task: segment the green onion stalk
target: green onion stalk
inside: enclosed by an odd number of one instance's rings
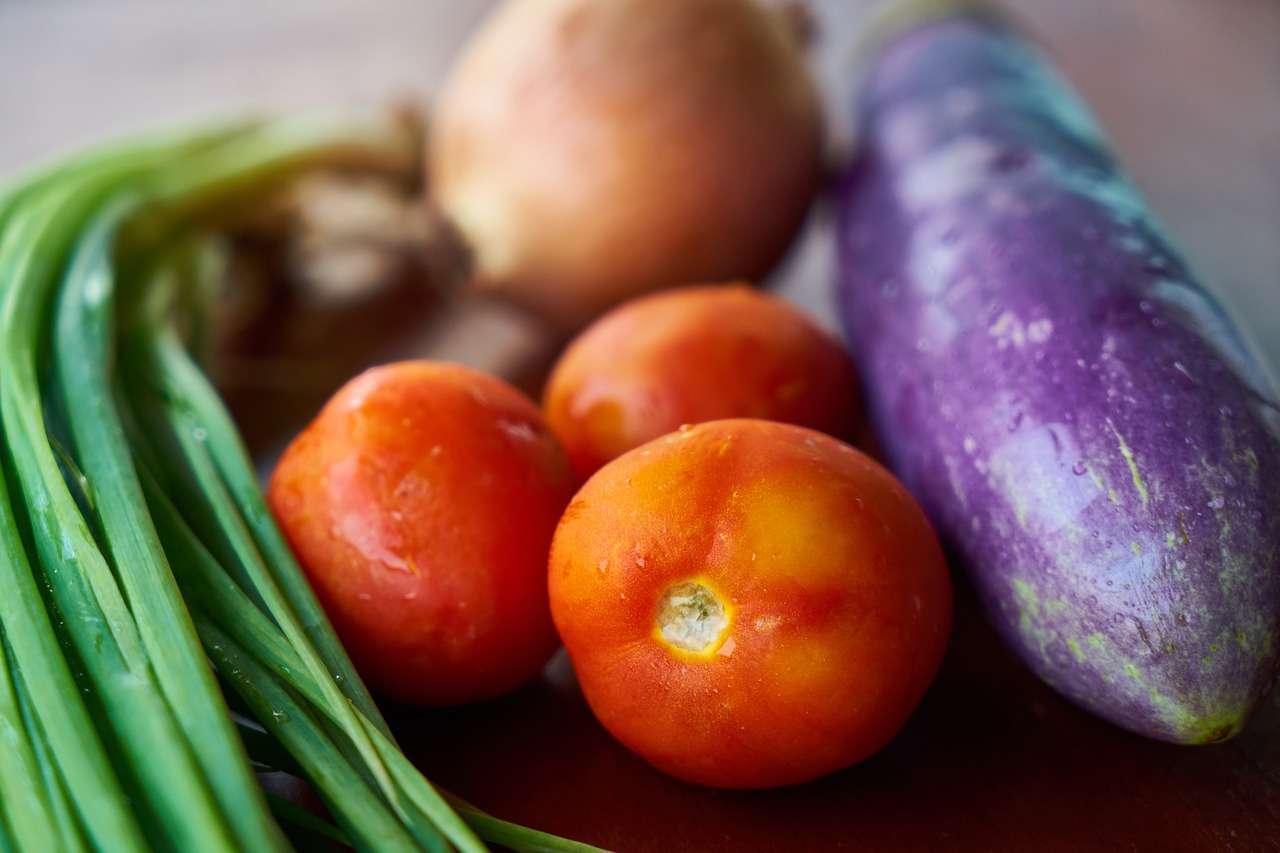
[[[0,664],[0,852],[80,850],[263,851],[348,844],[362,850],[481,851],[489,842],[522,851],[583,851],[597,849],[485,815],[430,784],[403,753],[338,641],[266,506],[250,454],[199,361],[226,232],[287,183],[315,170],[341,168],[404,176],[419,162],[417,128],[400,115],[341,112],[181,127],[105,145],[8,182],[0,192]],[[328,812],[321,817],[264,792],[254,770],[300,772],[318,793]],[[253,720],[231,713],[232,701]]]

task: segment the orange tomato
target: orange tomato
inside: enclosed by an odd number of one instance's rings
[[[567,509],[553,540],[548,576],[552,614],[589,706],[614,738],[661,770],[687,781],[724,788],[768,787],[810,780],[861,760],[882,747],[905,723],[937,671],[950,630],[952,599],[948,570],[936,535],[916,501],[893,476],[863,453],[824,434],[797,426],[751,419],[730,419],[688,427],[632,450],[602,468],[586,482]]]
[[[535,404],[501,379],[457,365],[414,360],[373,368],[346,384],[284,452],[267,485],[269,502],[318,597],[359,672],[373,688],[401,701],[433,705],[453,704],[492,697],[510,691],[535,676],[559,644],[549,614],[544,568],[553,530],[577,483],[562,448],[548,431]]]
[[[792,304],[743,284],[690,286],[637,298],[601,317],[570,343],[550,372],[543,400],[547,419],[583,477],[617,455],[686,424],[728,417],[752,417],[795,423],[848,439],[857,409],[857,380],[851,358],[840,342]]]

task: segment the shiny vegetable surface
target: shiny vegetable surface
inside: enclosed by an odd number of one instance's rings
[[[570,343],[553,368],[544,391],[544,406],[550,427],[561,440],[580,473],[587,475],[623,452],[686,424],[731,417],[753,417],[796,423],[848,440],[858,405],[857,379],[851,359],[841,342],[821,328],[797,306],[741,283],[682,287],[630,300],[597,320]]]
[[[369,369],[345,385],[287,448],[270,477],[268,499],[314,589],[362,677],[374,688],[403,701],[435,705],[458,704],[508,693],[537,674],[559,644],[548,607],[544,568],[553,530],[577,483],[566,456],[532,401],[504,381],[476,370],[443,362],[405,361]]]
[[[949,635],[952,601],[948,572],[936,536],[915,500],[885,469],[851,446],[803,427],[753,419],[729,419],[689,426],[621,455],[595,473],[574,498],[555,533],[548,573],[553,615],[587,701],[602,724],[622,743],[660,769],[685,780],[716,787],[758,788],[806,781],[857,762],[883,746],[904,725],[937,670]]]
[[[991,621],[1031,668],[1066,696],[1112,722],[1152,738],[1185,743],[1219,742],[1242,729],[1272,686],[1280,656],[1280,418],[1276,389],[1214,295],[1199,282],[1120,168],[1087,111],[1029,41],[990,14],[958,8],[904,24],[874,53],[858,105],[861,146],[838,191],[839,294],[848,335],[862,368],[872,413],[891,466],[915,492],[972,577]]]

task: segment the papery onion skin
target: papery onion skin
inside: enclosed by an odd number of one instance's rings
[[[575,329],[610,306],[639,293],[688,282],[764,278],[785,254],[800,230],[824,173],[822,105],[795,21],[782,10],[747,0],[515,0],[499,7],[474,38],[440,93],[428,146],[428,168],[434,201],[469,250],[476,285],[498,291],[564,329]]]

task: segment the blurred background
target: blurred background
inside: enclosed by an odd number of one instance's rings
[[[694,789],[652,773],[593,726],[561,659],[545,680],[504,702],[429,716],[390,709],[406,749],[431,777],[504,817],[619,848],[785,851],[851,846],[964,850],[1025,849],[1032,838],[1038,850],[1275,850],[1280,757],[1280,714],[1274,702],[1249,734],[1225,746],[1184,751],[1132,738],[1071,708],[1017,665],[970,610],[962,610],[957,652],[908,736],[857,773],[759,798]],[[195,116],[356,102],[429,104],[455,57],[495,0],[0,0],[0,176],[115,134]],[[1280,2],[1276,0],[1004,0],[1004,4],[1045,47],[1097,115],[1120,157],[1191,263],[1219,293],[1273,369],[1280,374]],[[817,30],[813,58],[830,109],[834,158],[850,143],[848,108],[857,74],[857,44],[875,4],[866,0],[811,0]],[[256,370],[232,403],[257,430],[248,438],[265,465],[273,441],[310,412],[356,365],[347,360],[299,393],[298,373]],[[447,313],[430,317],[420,349],[511,374],[517,358],[539,350],[538,337],[507,316]],[[829,325],[832,263],[829,229],[820,208],[774,284]],[[378,336],[398,312],[393,302],[389,310],[322,320],[310,337],[329,348],[335,331]],[[284,388],[295,394],[293,413],[281,414]]]
[[[427,104],[466,38],[495,0],[219,0],[0,0],[0,174],[113,133],[189,115],[341,102],[407,99]],[[1092,107],[1125,163],[1195,268],[1220,291],[1275,371],[1280,365],[1280,2],[1269,0],[1003,0],[1047,48]],[[865,0],[812,0],[809,4],[819,25],[814,60],[833,111],[833,136],[846,139],[844,112],[855,75],[857,37],[876,4]],[[780,277],[783,289],[822,312],[831,261],[821,229],[813,229]]]

